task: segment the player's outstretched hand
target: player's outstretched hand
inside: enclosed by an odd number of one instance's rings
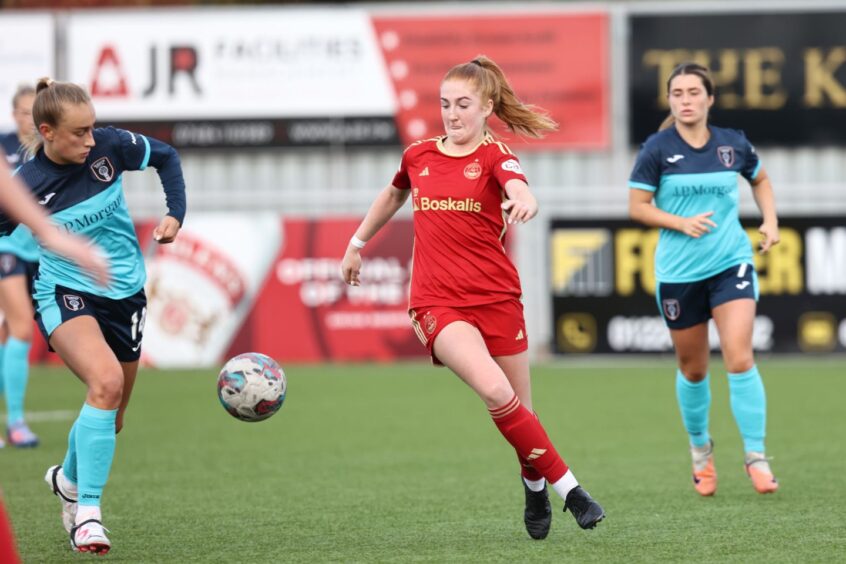
[[[165,244],[170,243],[175,240],[181,226],[178,220],[171,216],[165,216],[154,230],[153,233],[153,238],[160,244]]]
[[[75,235],[63,233],[51,228],[40,237],[41,242],[47,249],[72,261],[91,274],[100,285],[107,286],[111,278],[109,270],[109,265],[101,249],[86,239]]]
[[[507,222],[509,224],[525,223],[531,219],[537,214],[538,208],[536,202],[524,202],[517,199],[508,199],[501,204],[501,208],[508,213]]]
[[[349,244],[341,264],[341,276],[345,283],[352,286],[360,286],[360,272],[362,261],[359,249]]]
[[[780,240],[778,224],[764,222],[759,228],[759,231],[764,237],[760,244],[760,251],[762,254],[768,252],[771,247],[779,243]]]
[[[678,230],[687,235],[694,238],[698,238],[706,234],[711,232],[712,228],[716,228],[717,224],[709,218],[715,213],[711,211],[689,217],[685,217],[681,218],[681,222]]]

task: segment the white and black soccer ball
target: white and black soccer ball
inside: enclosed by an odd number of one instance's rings
[[[253,422],[265,420],[277,412],[285,400],[287,385],[286,377],[282,369],[272,358],[260,353],[251,352],[238,355],[226,362],[219,374],[217,384],[219,400],[228,413],[242,421]]]

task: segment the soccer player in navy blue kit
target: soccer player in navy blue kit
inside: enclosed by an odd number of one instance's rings
[[[772,185],[753,147],[742,132],[708,125],[709,108],[714,104],[714,85],[707,68],[689,62],[676,67],[668,79],[668,96],[671,113],[659,131],[644,142],[629,180],[629,208],[631,218],[649,226],[661,228],[655,259],[658,305],[671,334],[677,357],[676,393],[683,421],[690,440],[695,490],[702,496],[714,495],[718,483],[708,422],[710,404],[708,318],[714,318],[728,375],[731,408],[744,443],[746,471],[759,494],[776,492],[778,485],[765,454],[766,401],[764,387],[753,356],[752,337],[758,291],[751,244],[738,219],[738,173],[750,182],[755,202],[762,214],[760,252],[766,252],[780,240]]]
[[[26,155],[25,143],[32,139],[35,129],[32,117],[32,107],[35,96],[35,90],[32,86],[24,84],[18,87],[12,99],[12,116],[16,126],[15,131],[0,136],[0,145],[5,153],[6,161],[13,169],[23,163]]]
[[[43,210],[38,206],[25,186],[11,176],[4,156],[0,153],[0,229],[0,233],[10,233],[16,222],[27,224],[37,235],[41,243],[55,252],[77,263],[103,283],[108,283],[108,266],[98,249],[79,237],[57,230],[49,221]],[[0,562],[14,564],[20,561],[15,545],[13,533],[2,502],[2,492],[0,492]]]
[[[24,421],[24,402],[28,380],[29,360],[33,329],[33,310],[30,283],[36,271],[39,254],[38,246],[27,227],[19,226],[10,237],[0,237],[0,308],[4,316],[0,346],[0,393],[5,394],[7,419],[7,436],[9,444],[18,447],[36,447],[39,440]],[[12,100],[13,112],[16,130],[0,138],[9,165],[15,168],[26,159],[25,143],[34,137],[32,109],[36,91],[32,86],[22,85],[17,90]]]
[[[143,170],[149,165],[157,169],[166,195],[168,212],[152,233],[158,243],[172,243],[179,231],[186,209],[184,183],[179,157],[172,147],[141,135],[109,127],[95,129],[95,112],[88,94],[77,85],[42,79],[38,84],[32,114],[39,136],[31,151],[35,155],[18,170],[18,177],[27,185],[61,230],[87,236],[105,251],[110,265],[112,281],[104,287],[75,265],[47,250],[42,252],[33,291],[38,325],[51,347],[87,387],[85,402],[69,433],[68,448],[63,464],[49,468],[44,478],[61,501],[63,524],[70,534],[71,547],[76,551],[106,553],[111,545],[102,524],[100,501],[114,455],[116,438],[136,377],[146,311],[144,260],[122,190],[122,172],[129,170]]]

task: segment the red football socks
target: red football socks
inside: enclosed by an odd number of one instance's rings
[[[503,406],[495,409],[489,409],[492,419],[506,440],[515,448],[523,469],[523,476],[531,480],[543,477],[550,483],[554,483],[561,479],[567,471],[568,467],[553,446],[543,427],[535,415],[523,406],[515,393],[513,398]],[[528,476],[530,469],[535,472]]]

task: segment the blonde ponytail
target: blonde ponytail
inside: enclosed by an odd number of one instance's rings
[[[35,133],[32,139],[27,142],[25,146],[28,156],[33,156],[44,144],[39,130],[40,124],[46,124],[55,127],[60,123],[66,105],[91,104],[91,100],[87,92],[79,86],[72,83],[55,81],[48,77],[42,77],[38,82],[35,90],[36,96],[33,104],[32,113],[35,129]]]

